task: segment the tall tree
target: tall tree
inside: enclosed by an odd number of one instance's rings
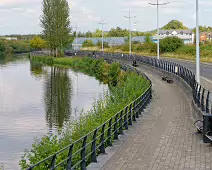
[[[69,10],[70,10],[68,2],[65,0],[43,0],[43,10],[42,8],[43,13],[41,17],[41,26],[43,29],[42,34],[44,35],[45,39],[48,43],[49,48],[50,48],[53,55],[57,57],[58,51],[58,50],[62,51],[61,50],[69,45],[71,28],[70,27]]]

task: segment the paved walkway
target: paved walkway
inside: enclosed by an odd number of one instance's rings
[[[141,122],[127,138],[122,145],[103,167],[102,170],[127,170],[131,169],[138,170],[179,170],[183,169],[190,170],[199,170],[212,169],[212,147],[208,144],[204,144],[202,141],[201,135],[196,133],[196,130],[193,125],[191,102],[179,87],[174,84],[168,84],[162,81],[160,77],[152,74],[151,71],[147,71],[144,67],[140,68],[152,81],[153,85],[153,99],[148,112],[143,117]]]

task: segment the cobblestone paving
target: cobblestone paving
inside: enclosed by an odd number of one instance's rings
[[[179,87],[173,84],[168,84],[160,80],[160,78],[151,74],[151,72],[145,72],[145,70],[142,72],[146,73],[153,83],[153,98],[151,107],[147,113],[143,117],[142,121],[135,129],[108,162],[103,166],[102,170],[127,170],[131,169],[140,170],[179,170],[183,169],[188,170],[199,170],[212,169],[212,147],[208,144],[204,144],[202,141],[201,134],[197,134],[193,124],[193,120],[191,117],[192,113],[191,102]]]

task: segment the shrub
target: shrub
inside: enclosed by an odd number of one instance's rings
[[[179,48],[184,46],[184,44],[182,40],[180,38],[176,37],[167,37],[163,39],[162,39],[160,43],[160,46],[161,52],[174,52]]]
[[[5,52],[5,47],[3,41],[0,41],[0,52]]]
[[[144,44],[140,44],[134,47],[133,50],[137,52],[141,52],[156,53],[157,51],[157,44],[153,43],[142,43]]]
[[[153,43],[150,36],[148,34],[145,38],[145,43],[149,43],[147,44]]]
[[[104,40],[103,44],[105,48],[109,48],[110,47],[108,42],[105,42]],[[102,42],[99,40],[96,45],[100,48],[101,46],[102,48]]]
[[[82,47],[93,47],[94,45],[92,40],[85,40],[82,45]]]
[[[185,45],[181,47],[176,50],[176,54],[184,54],[191,55],[195,55],[196,51],[196,47],[193,45]]]

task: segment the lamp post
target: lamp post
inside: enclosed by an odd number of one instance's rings
[[[159,4],[159,1],[158,3],[159,0],[157,0],[157,3],[155,4],[151,3],[148,4],[156,6],[155,5],[157,6],[157,59],[160,59],[160,46],[159,31],[159,6],[161,5],[165,5],[169,3],[169,2]]]
[[[199,39],[200,38],[199,34],[200,36],[199,31],[199,2],[200,1],[196,0],[196,80],[199,84],[200,82],[200,53],[199,42],[200,44]]]
[[[129,19],[129,54],[131,57],[132,53],[132,42],[131,44],[132,40],[131,29],[131,18],[136,18],[134,17],[136,16],[132,17],[131,14],[131,10],[129,7],[129,16],[124,16],[124,17]]]
[[[104,54],[104,24],[106,24],[104,21],[103,17],[102,15],[102,20],[99,24],[103,25],[102,26],[102,54]]]

